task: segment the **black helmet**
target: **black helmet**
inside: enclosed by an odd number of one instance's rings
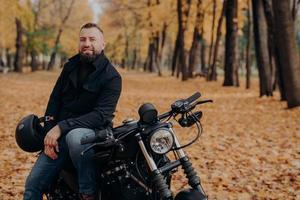
[[[188,189],[181,191],[176,195],[175,200],[207,200],[207,197],[199,191],[194,189]]]
[[[30,114],[22,119],[18,124],[16,128],[15,135],[16,141],[19,147],[23,150],[27,152],[38,152],[36,151],[42,150],[43,144],[43,140],[44,136],[43,131],[43,127],[41,126],[39,118],[35,115],[34,114]]]

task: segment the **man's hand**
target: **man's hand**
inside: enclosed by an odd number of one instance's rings
[[[56,152],[59,152],[59,148],[57,140],[61,135],[61,131],[58,125],[55,125],[46,135],[44,141],[45,148],[44,149],[44,153],[48,156],[53,159],[53,160],[57,158],[57,154],[55,152],[56,149]]]

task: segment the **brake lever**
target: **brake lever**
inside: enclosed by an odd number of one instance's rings
[[[213,103],[213,100],[205,100],[201,101],[197,101],[195,104],[196,105],[198,105],[206,103]]]
[[[213,100],[205,100],[201,101],[198,101],[191,105],[190,106],[187,110],[187,111],[191,111],[192,110],[198,105],[206,103],[213,103]]]

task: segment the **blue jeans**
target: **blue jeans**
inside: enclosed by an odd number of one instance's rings
[[[83,194],[95,194],[97,191],[97,186],[96,177],[97,173],[95,166],[90,158],[94,154],[93,150],[89,151],[83,156],[79,154],[90,145],[81,145],[80,142],[81,138],[89,134],[95,134],[94,130],[83,128],[78,128],[71,131],[65,136],[61,137],[58,142],[59,142],[59,149],[58,158],[54,160],[47,156],[42,152],[39,156],[28,177],[25,184],[24,200],[42,200],[42,196],[49,188],[51,184],[55,181],[59,174],[59,173],[71,158],[72,162],[76,169],[78,176],[79,192]]]

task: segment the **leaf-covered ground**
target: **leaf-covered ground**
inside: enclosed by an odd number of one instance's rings
[[[160,112],[167,111],[175,99],[187,97],[196,91],[200,91],[204,99],[213,99],[214,103],[201,106],[204,115],[202,121],[204,132],[199,141],[185,150],[189,155],[202,180],[203,185],[210,199],[224,200],[229,199],[300,199],[300,108],[287,110],[285,103],[279,101],[278,92],[271,98],[258,98],[258,80],[253,80],[252,89],[245,90],[243,84],[240,88],[230,87],[221,87],[221,81],[210,83],[198,78],[183,83],[177,79],[166,76],[162,78],[155,75],[144,74],[133,72],[122,72],[123,80],[123,92],[116,111],[115,125],[119,124],[126,118],[137,118],[138,106],[145,102],[152,102]],[[16,146],[14,138],[14,131],[17,121],[29,113],[43,114],[48,98],[58,74],[57,72],[38,72],[24,75],[15,74],[0,75],[0,199],[9,200],[22,199],[23,188],[25,179],[36,158],[35,154],[24,153]],[[195,129],[183,129],[176,126],[176,130],[183,144],[195,137]],[[173,176],[173,188],[175,192],[183,187],[187,187],[187,182],[181,172]]]

